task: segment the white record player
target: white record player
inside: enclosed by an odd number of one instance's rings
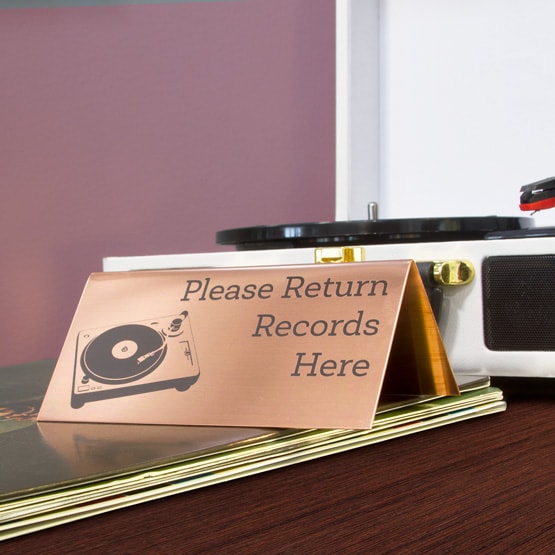
[[[104,271],[117,271],[196,267],[257,266],[327,262],[411,259],[416,261],[429,296],[454,372],[464,374],[472,373],[510,377],[555,377],[555,228],[533,228],[531,218],[493,217],[442,218],[311,223],[229,229],[217,233],[216,242],[235,245],[237,250],[228,252],[104,258]]]

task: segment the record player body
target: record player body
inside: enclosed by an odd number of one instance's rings
[[[413,259],[417,262],[435,314],[450,361],[456,373],[476,373],[494,376],[535,377],[555,377],[555,229],[532,228],[532,218],[453,218],[422,220],[392,220],[263,226],[222,231],[217,234],[217,242],[236,245],[237,250],[227,252],[109,258],[104,259],[104,271],[174,268],[283,265],[312,263],[316,260],[331,262]]]

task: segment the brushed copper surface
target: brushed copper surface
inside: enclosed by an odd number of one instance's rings
[[[101,273],[91,275],[74,317],[39,416],[39,420],[93,422],[304,428],[370,428],[383,385],[387,392],[457,394],[457,387],[415,263],[403,261],[265,267]],[[147,337],[162,337],[141,351],[142,327],[152,328]],[[96,348],[83,347],[83,329]],[[135,375],[134,356],[142,366]],[[110,330],[95,337],[93,330]],[[93,353],[93,358],[84,364],[84,356]],[[107,373],[110,379],[96,380]],[[187,322],[179,329],[179,319]],[[93,376],[86,370],[96,368]]]

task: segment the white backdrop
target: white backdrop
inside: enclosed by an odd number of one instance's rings
[[[555,174],[555,2],[546,0],[337,0],[337,128],[337,220],[366,218],[366,206],[369,201],[379,201],[380,218],[488,215],[530,215],[518,209],[520,186]],[[555,208],[535,215],[536,225],[555,225]]]

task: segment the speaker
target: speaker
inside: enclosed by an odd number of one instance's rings
[[[542,254],[544,255],[492,256],[484,259],[482,269],[482,286],[484,341],[486,346],[493,351],[555,351],[555,254]]]

